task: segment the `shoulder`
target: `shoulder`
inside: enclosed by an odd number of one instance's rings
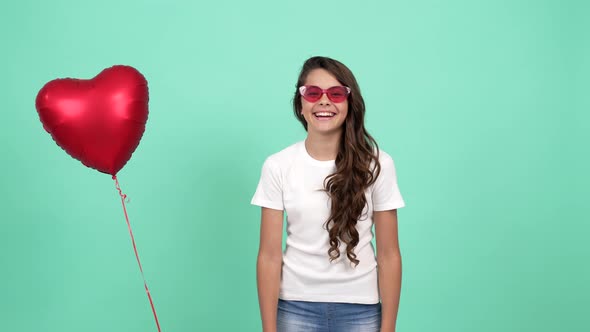
[[[388,166],[391,165],[393,165],[394,162],[392,156],[388,153],[385,151],[378,149],[376,153],[377,153],[379,162],[383,168],[384,165]]]
[[[304,141],[300,141],[289,146],[283,149],[278,152],[272,154],[265,159],[265,164],[269,164],[279,168],[284,167],[290,165],[297,156],[303,142]]]

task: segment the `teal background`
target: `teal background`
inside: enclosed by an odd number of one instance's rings
[[[400,241],[404,262],[398,332],[449,331],[590,331],[590,252],[587,207],[589,179],[588,174],[590,45],[588,40],[590,5],[583,1],[432,1],[172,1],[21,1],[0,4],[1,77],[0,256],[0,322],[2,331],[156,331],[133,252],[118,195],[109,176],[87,168],[64,153],[43,129],[33,105],[36,94],[47,81],[64,77],[91,78],[107,67],[118,64],[132,65],[146,75],[150,90],[150,113],[146,131],[136,152],[118,176],[123,190],[130,198],[128,210],[144,269],[163,331],[261,331],[254,274],[259,228],[259,209],[249,205],[265,157],[305,137],[305,132],[292,115],[290,103],[299,70],[306,57],[327,55],[348,64],[357,77],[367,104],[367,128],[396,162],[400,188],[408,205],[400,211]]]

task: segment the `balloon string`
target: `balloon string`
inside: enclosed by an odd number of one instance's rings
[[[123,209],[125,216],[133,247],[135,254],[140,270],[143,279],[144,285],[145,290],[148,297],[158,330],[158,332],[161,332],[160,326],[153,301],[148,288],[140,260],[132,231],[125,205],[126,199],[128,203],[127,195],[123,194],[118,181],[117,177],[113,174],[113,180],[115,180],[115,186],[118,191],[121,198]]]

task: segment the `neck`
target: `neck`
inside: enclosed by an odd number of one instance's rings
[[[305,146],[308,153],[311,157],[317,160],[322,161],[335,160],[338,153],[342,131],[337,131],[337,132],[326,134],[320,134],[312,132],[309,132],[305,141]]]

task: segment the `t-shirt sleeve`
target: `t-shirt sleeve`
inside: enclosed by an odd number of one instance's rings
[[[381,151],[380,162],[381,170],[374,185],[372,194],[373,206],[373,211],[383,211],[396,209],[406,206],[398,187],[396,171],[393,159],[387,154]]]
[[[276,163],[272,160],[267,158],[263,165],[259,182],[255,193],[250,204],[282,211],[284,208],[283,202],[281,174],[280,169]]]

